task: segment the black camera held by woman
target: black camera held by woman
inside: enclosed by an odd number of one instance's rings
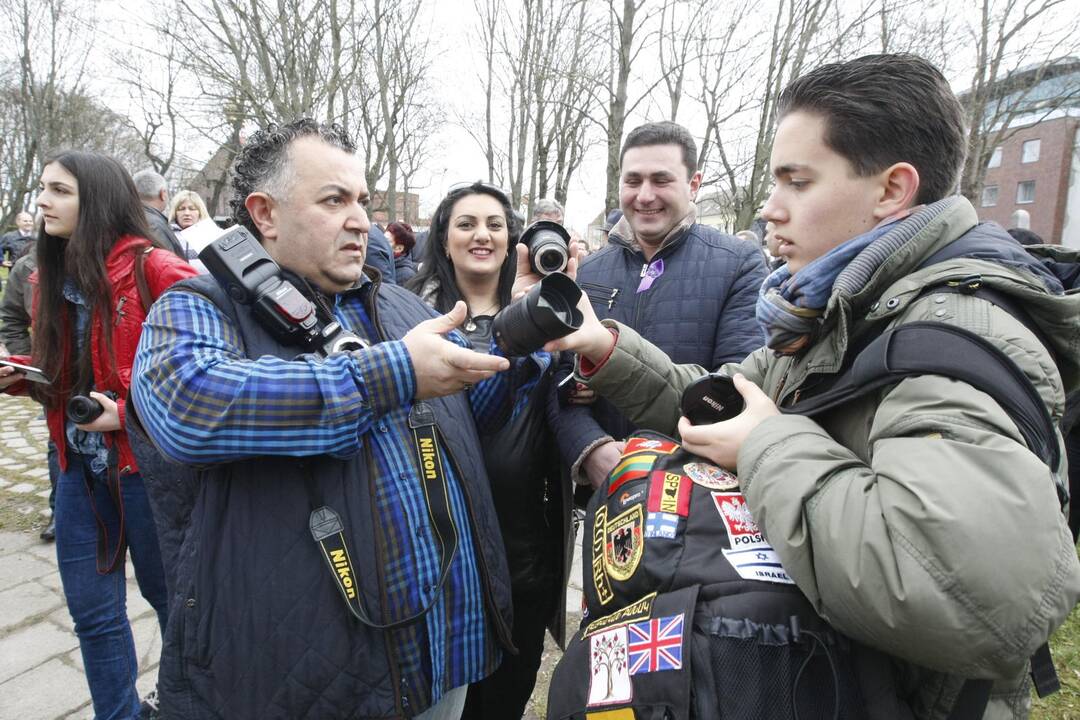
[[[524,230],[520,242],[528,246],[530,263],[536,273],[543,276],[565,271],[570,257],[569,245],[571,236],[562,225],[553,221],[541,220],[535,222]]]
[[[66,407],[66,413],[69,420],[77,425],[81,425],[90,423],[97,419],[104,411],[104,407],[97,399],[82,395],[74,395],[68,401]],[[113,401],[117,400],[117,395],[111,391],[102,393]]]

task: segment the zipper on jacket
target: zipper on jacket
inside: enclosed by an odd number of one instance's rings
[[[115,312],[116,312],[116,320],[113,325],[119,325],[123,318],[125,317],[124,306],[126,304],[127,298],[126,296],[121,296],[118,301]]]
[[[584,282],[579,284],[585,291],[590,300],[594,300],[598,302],[606,302],[608,310],[612,309],[615,300],[620,291],[619,288],[615,288],[593,283]]]

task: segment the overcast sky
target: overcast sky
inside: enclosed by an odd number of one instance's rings
[[[420,189],[422,214],[430,212],[449,186],[458,182],[486,178],[486,165],[482,151],[473,138],[461,126],[462,118],[482,117],[484,97],[479,77],[481,41],[472,2],[464,0],[457,2],[430,2],[418,32],[431,40],[431,74],[439,107],[444,109],[446,124],[434,140],[439,148],[427,169],[426,188]],[[567,224],[581,233],[603,207],[606,155],[604,145],[597,143],[572,181],[567,206]],[[99,38],[94,55],[103,58],[112,47],[136,47],[149,35],[138,27],[141,20],[154,6],[149,4],[103,0],[96,4]],[[119,112],[126,112],[128,103],[125,89],[105,72],[95,79],[103,100]],[[969,82],[971,61],[962,57],[951,57],[945,70],[957,91],[965,89]],[[704,126],[694,102],[683,101],[678,119],[697,134]],[[655,105],[644,104],[626,123],[627,131],[642,122],[663,117],[663,112]],[[196,141],[182,150],[195,163],[208,159],[216,148],[208,141]],[[948,3],[951,12],[974,12],[975,4],[970,1]],[[777,0],[761,0],[753,12],[767,13]],[[755,129],[748,123],[741,127],[730,127],[729,132],[749,135]],[[1073,2],[1073,11],[1080,9],[1080,2]],[[651,61],[647,53],[642,55],[642,62]],[[152,55],[147,53],[148,67],[153,61]],[[107,64],[98,60],[94,66],[102,67]]]

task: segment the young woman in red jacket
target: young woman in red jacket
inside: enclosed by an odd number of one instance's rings
[[[173,283],[196,273],[192,268],[167,250],[153,250],[143,211],[130,176],[114,159],[94,153],[66,151],[45,163],[36,199],[43,218],[36,249],[38,262],[31,358],[11,358],[41,368],[51,384],[32,383],[9,367],[0,367],[0,388],[14,394],[30,393],[46,406],[50,437],[57,446],[61,469],[56,498],[56,547],[62,584],[79,641],[96,717],[100,720],[137,718],[149,709],[141,706],[136,688],[137,658],[126,610],[125,549],[130,549],[141,593],[154,608],[163,630],[167,613],[167,592],[151,509],[124,431],[125,403],[133,358],[147,309],[141,299],[136,278],[136,263],[141,261],[151,298],[156,297]],[[99,403],[103,412],[91,421],[76,422],[65,412],[71,397],[86,396]]]

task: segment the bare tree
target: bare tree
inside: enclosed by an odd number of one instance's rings
[[[0,56],[0,91],[4,103],[0,111],[0,127],[3,133],[0,150],[0,223],[7,225],[16,213],[28,207],[42,163],[51,152],[68,147],[106,152],[126,164],[139,155],[131,133],[116,130],[122,126],[122,118],[99,102],[86,85],[88,59],[92,50],[94,19],[91,5],[77,0],[0,0],[0,18],[11,31],[8,56]]]
[[[355,16],[355,0],[331,0],[324,2],[308,0],[179,0],[180,14],[165,28],[184,51],[185,65],[198,75],[209,95],[223,109],[228,101],[242,105],[260,125],[307,116],[332,117],[342,89],[343,77],[340,67],[348,64],[348,55],[356,50],[342,41],[346,27]]]
[[[974,202],[981,193],[987,165],[994,148],[1006,141],[1019,127],[1039,121],[1059,108],[1075,103],[1080,96],[1080,84],[1075,80],[1080,64],[1075,58],[1065,58],[1080,49],[1080,25],[1074,7],[1064,0],[980,0],[978,20],[967,27],[977,53],[970,89],[959,96],[966,110],[968,145],[961,183],[961,193]],[[1071,82],[1050,93],[1038,92],[1044,80],[1056,78]]]

